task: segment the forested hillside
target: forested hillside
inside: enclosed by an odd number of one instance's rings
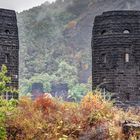
[[[30,87],[29,86],[32,82],[43,81],[46,85],[46,91],[51,92],[51,82],[64,83],[68,83],[69,89],[72,91],[81,87],[84,89],[83,92],[87,86],[85,83],[89,82],[88,87],[89,88],[91,76],[91,41],[93,22],[95,16],[100,14],[104,11],[112,10],[129,9],[139,9],[140,5],[136,1],[128,0],[67,0],[58,0],[54,3],[50,4],[46,2],[40,6],[31,9],[17,14],[18,18],[19,33],[20,43],[20,83],[22,87],[22,92],[25,93],[29,92]]]

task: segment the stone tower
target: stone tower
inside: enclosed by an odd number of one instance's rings
[[[3,9],[0,9],[0,68],[4,63],[7,66],[8,70],[8,74],[12,79],[12,84],[10,86],[17,89],[18,87],[18,75],[19,57],[19,46],[18,33],[17,22],[16,15],[15,11]],[[18,97],[17,94],[15,94],[7,93],[6,96],[7,99],[9,99],[13,97],[16,98]]]
[[[92,48],[92,54],[93,64],[92,62],[93,68],[92,72],[93,78],[93,87],[99,86],[111,92],[116,93],[116,95],[119,99],[120,101],[124,101],[135,102],[140,101],[140,11],[108,11],[110,12],[105,12],[101,15],[95,17],[94,25],[93,29]]]

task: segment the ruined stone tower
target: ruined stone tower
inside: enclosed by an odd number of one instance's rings
[[[17,89],[18,87],[18,68],[19,62],[18,58],[19,46],[18,33],[17,22],[16,15],[15,11],[3,9],[0,9],[0,68],[4,63],[7,66],[8,70],[8,74],[12,79],[12,84],[10,86]],[[7,93],[6,96],[7,99],[13,98],[11,97],[17,98],[17,95],[15,94]]]
[[[117,97],[122,101],[126,101],[135,102],[140,101],[140,11],[110,11],[108,12],[104,12],[102,15],[95,17],[94,25],[93,30],[92,47],[93,71],[92,69],[93,81],[93,85],[94,87],[99,86],[111,92],[116,93]]]

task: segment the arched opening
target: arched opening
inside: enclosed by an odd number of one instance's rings
[[[123,31],[123,34],[129,34],[130,32],[130,30],[126,29]]]
[[[105,83],[107,81],[105,76],[104,78],[103,76],[102,81],[103,82]]]
[[[6,35],[7,34],[10,34],[10,31],[9,30],[5,30]]]
[[[101,32],[101,35],[105,35],[107,32],[108,31],[104,30]]]

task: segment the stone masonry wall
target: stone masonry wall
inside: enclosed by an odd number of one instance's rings
[[[8,70],[8,75],[12,78],[12,82],[11,86],[12,86],[17,89],[18,87],[18,75],[19,57],[19,46],[18,33],[17,22],[16,15],[15,11],[3,9],[0,9],[0,68],[2,64],[5,64],[7,66]],[[12,94],[11,96],[10,92],[8,97],[9,99],[14,96]],[[17,98],[17,95],[15,95],[15,98]]]
[[[140,11],[111,11],[107,12],[104,12],[102,15],[95,17],[94,25],[93,30],[92,47],[93,71],[92,69],[93,81],[93,86],[95,87],[99,85],[109,91],[112,92],[116,93],[117,97],[122,101],[131,101],[136,102],[140,100]]]

